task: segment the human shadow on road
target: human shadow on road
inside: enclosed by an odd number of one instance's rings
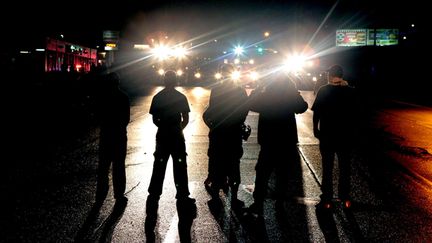
[[[178,230],[180,242],[185,243],[192,242],[191,235],[191,230],[193,222],[197,215],[197,208],[195,203],[191,203],[190,201],[178,200],[176,204],[179,221],[178,222]],[[156,235],[158,230],[155,230],[157,223],[158,213],[157,215],[158,207],[158,200],[153,198],[151,196],[147,198],[146,207],[145,231],[146,237],[146,242],[156,242],[156,239],[160,239],[160,235]]]
[[[260,217],[256,218],[250,215],[245,215],[242,219],[242,224],[245,228],[248,233],[248,238],[250,242],[265,243],[270,242],[268,235],[264,218]]]
[[[78,232],[74,240],[74,242],[84,242],[89,241],[87,238],[92,225],[94,224],[99,214],[100,209],[103,205],[103,201],[101,200],[97,200],[93,205],[86,219],[81,227]]]
[[[248,238],[247,234],[246,227],[257,228],[256,224],[253,222],[255,219],[246,215],[245,208],[239,207],[235,204],[233,205],[231,201],[231,196],[229,192],[220,198],[214,198],[208,201],[209,212],[210,212],[218,224],[221,231],[225,236],[228,242],[241,242],[246,238]]]
[[[320,207],[316,207],[316,214],[319,225],[324,236],[326,242],[339,243],[340,241],[337,230],[335,221],[333,215],[333,213],[331,209],[327,209]]]
[[[344,212],[348,222],[348,226],[350,227],[350,231],[354,242],[365,242],[365,240],[363,236],[359,225],[357,221],[351,208],[346,208],[343,210]]]
[[[92,207],[85,221],[79,230],[73,242],[81,243],[82,242],[95,242],[98,234],[101,230],[99,242],[111,242],[112,234],[118,222],[122,216],[126,207],[127,203],[126,199],[123,200],[118,200],[115,204],[111,213],[100,225],[93,229],[92,226],[94,226],[97,222],[100,210],[103,204],[103,200],[97,200]]]
[[[111,242],[113,233],[116,226],[120,220],[124,212],[127,205],[127,200],[118,200],[115,204],[113,209],[111,213],[105,221],[104,220],[102,232],[100,237],[99,240],[100,243],[109,242]]]
[[[178,229],[180,240],[180,242],[185,243],[191,242],[191,230],[193,222],[197,215],[197,208],[195,203],[185,202],[180,201],[178,200],[176,204],[177,208],[177,211],[179,219],[178,225]]]
[[[147,196],[146,207],[146,215],[145,224],[144,229],[145,227],[146,242],[147,242],[151,243],[156,241],[156,238],[160,238],[159,236],[157,237],[155,229],[157,224],[157,220],[158,214],[157,214],[159,202],[159,200],[160,199],[149,196],[148,198]]]

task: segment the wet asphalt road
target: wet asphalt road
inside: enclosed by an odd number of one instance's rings
[[[356,152],[353,164],[352,186],[353,208],[347,212],[337,205],[332,215],[317,213],[315,206],[319,199],[321,175],[320,158],[317,141],[312,135],[312,114],[310,110],[297,116],[300,143],[299,148],[302,158],[301,171],[293,172],[292,188],[286,188],[297,195],[284,203],[282,215],[275,212],[275,201],[271,198],[274,183],[270,182],[269,197],[265,205],[265,216],[263,222],[252,222],[232,212],[228,198],[224,196],[224,212],[216,216],[211,214],[206,202],[210,199],[202,183],[207,175],[208,130],[201,118],[204,109],[208,102],[209,90],[199,87],[177,88],[187,95],[191,109],[190,122],[184,131],[187,144],[189,185],[192,197],[196,198],[198,214],[192,225],[191,236],[193,242],[357,242],[361,241],[382,242],[432,242],[432,220],[431,189],[421,184],[384,158],[378,157],[376,151],[368,146],[361,147]],[[115,211],[111,190],[100,210],[93,214],[91,210],[94,202],[97,162],[97,129],[91,129],[72,144],[64,143],[55,150],[41,151],[36,155],[38,162],[33,164],[29,162],[33,157],[23,152],[15,155],[24,162],[13,167],[1,189],[15,198],[6,204],[5,213],[1,220],[0,242],[74,242],[78,234],[87,242],[147,242],[144,230],[146,197],[152,169],[156,129],[148,112],[152,96],[160,89],[156,87],[143,96],[133,99],[131,110],[131,122],[128,128],[127,180],[126,195],[129,200],[124,210]],[[158,221],[155,229],[157,242],[179,242],[175,193],[171,162],[169,162],[166,175],[163,194],[160,201]],[[239,198],[249,206],[252,202],[252,195],[248,189],[253,184],[255,172],[254,168],[260,148],[256,140],[258,114],[250,112],[246,122],[252,126],[252,135],[244,145],[244,154],[241,165],[242,183]],[[311,106],[314,97],[310,91],[301,93]]]

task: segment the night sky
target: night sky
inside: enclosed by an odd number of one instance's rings
[[[135,32],[133,41],[140,41],[146,34],[159,30],[188,32],[189,35],[197,35],[222,26],[240,29],[253,26],[258,30],[270,27],[274,32],[280,29],[292,28],[293,24],[314,31],[323,20],[336,1],[323,0],[319,1],[284,1],[280,0],[260,1],[228,1],[224,0],[200,1],[165,1],[149,0],[145,1],[125,0],[116,2],[102,1],[33,1],[28,3],[17,1],[10,3],[9,7],[2,7],[1,18],[2,31],[9,34],[9,38],[2,38],[2,42],[11,43],[22,43],[29,39],[38,38],[42,36],[64,33],[70,41],[75,41],[91,47],[100,43],[103,30],[120,30],[126,35],[133,36],[130,32]],[[401,1],[343,0],[338,2],[334,11],[327,21],[325,27],[331,30],[343,27],[347,28],[382,27],[391,28],[399,26],[404,23],[414,22],[419,23],[422,16],[422,1]]]

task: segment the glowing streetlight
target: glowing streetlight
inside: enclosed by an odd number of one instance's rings
[[[194,74],[195,78],[199,79],[200,77],[201,79],[201,74],[198,72]]]
[[[240,46],[238,46],[234,48],[234,52],[236,55],[240,55],[243,54],[244,50],[244,48]]]
[[[271,34],[267,31],[265,32],[264,33],[264,37],[269,37],[270,35]]]

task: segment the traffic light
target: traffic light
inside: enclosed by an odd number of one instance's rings
[[[258,47],[257,50],[258,53],[262,55],[264,51],[265,50],[261,47]]]

